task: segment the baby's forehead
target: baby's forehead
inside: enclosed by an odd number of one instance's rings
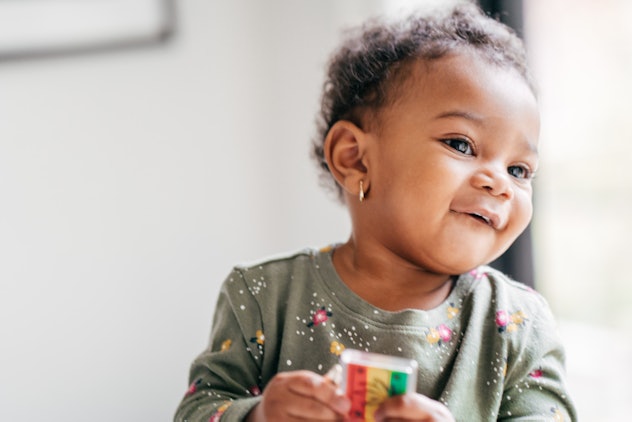
[[[383,91],[384,105],[392,105],[414,93],[422,92],[438,85],[447,85],[456,84],[469,74],[471,69],[483,67],[488,75],[499,77],[510,74],[525,84],[531,92],[535,95],[528,80],[526,80],[518,69],[506,63],[495,63],[485,54],[475,49],[465,49],[461,48],[449,51],[438,57],[429,58],[423,57],[415,57],[397,64],[382,87]],[[485,89],[485,82],[474,78],[468,81]]]
[[[529,116],[528,120],[537,115],[537,101],[528,83],[517,70],[509,66],[493,63],[474,54],[448,54],[438,59],[428,60],[423,59],[412,61],[399,71],[385,87],[384,102],[365,115],[364,122],[379,130],[394,121],[415,119],[420,121],[431,117],[435,119],[439,116],[450,116],[453,122],[458,117],[474,122],[492,122],[507,119],[511,121]]]

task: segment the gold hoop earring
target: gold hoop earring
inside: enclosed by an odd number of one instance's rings
[[[359,201],[362,202],[363,202],[365,195],[363,188],[363,182],[364,181],[360,180]]]

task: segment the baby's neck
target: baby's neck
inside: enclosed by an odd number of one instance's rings
[[[374,306],[387,311],[399,311],[405,309],[412,309],[429,310],[435,308],[445,301],[454,286],[453,277],[443,274],[437,274],[407,265],[398,265],[373,259],[368,259],[357,253],[353,245],[347,243],[334,250],[333,259],[334,266],[343,282],[357,295]]]

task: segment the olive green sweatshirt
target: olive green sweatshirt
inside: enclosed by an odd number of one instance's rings
[[[277,372],[305,369],[324,375],[338,360],[340,353],[347,348],[415,359],[418,363],[417,392],[444,403],[458,421],[576,421],[575,411],[565,388],[564,356],[550,308],[540,294],[489,267],[483,266],[459,276],[448,298],[435,309],[424,311],[412,309],[390,312],[374,307],[352,292],[337,275],[332,262],[332,247],[317,251],[311,249],[245,266],[235,267],[223,284],[216,306],[209,346],[192,364],[189,387],[177,410],[175,421],[241,421],[259,400],[261,392]]]

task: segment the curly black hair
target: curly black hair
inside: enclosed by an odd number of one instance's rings
[[[485,14],[474,3],[460,3],[441,13],[427,15],[416,14],[400,20],[387,20],[383,18],[374,18],[363,25],[349,31],[347,37],[330,58],[322,93],[320,112],[317,119],[317,134],[313,142],[312,155],[321,171],[322,184],[337,193],[338,199],[343,200],[343,193],[331,174],[324,156],[324,142],[328,132],[337,121],[348,120],[362,128],[362,116],[365,111],[374,112],[383,107],[393,104],[397,97],[397,88],[407,80],[406,64],[418,60],[432,61],[453,52],[466,49],[475,52],[491,63],[517,70],[535,94],[535,87],[527,66],[526,53],[523,43],[512,29]]]

